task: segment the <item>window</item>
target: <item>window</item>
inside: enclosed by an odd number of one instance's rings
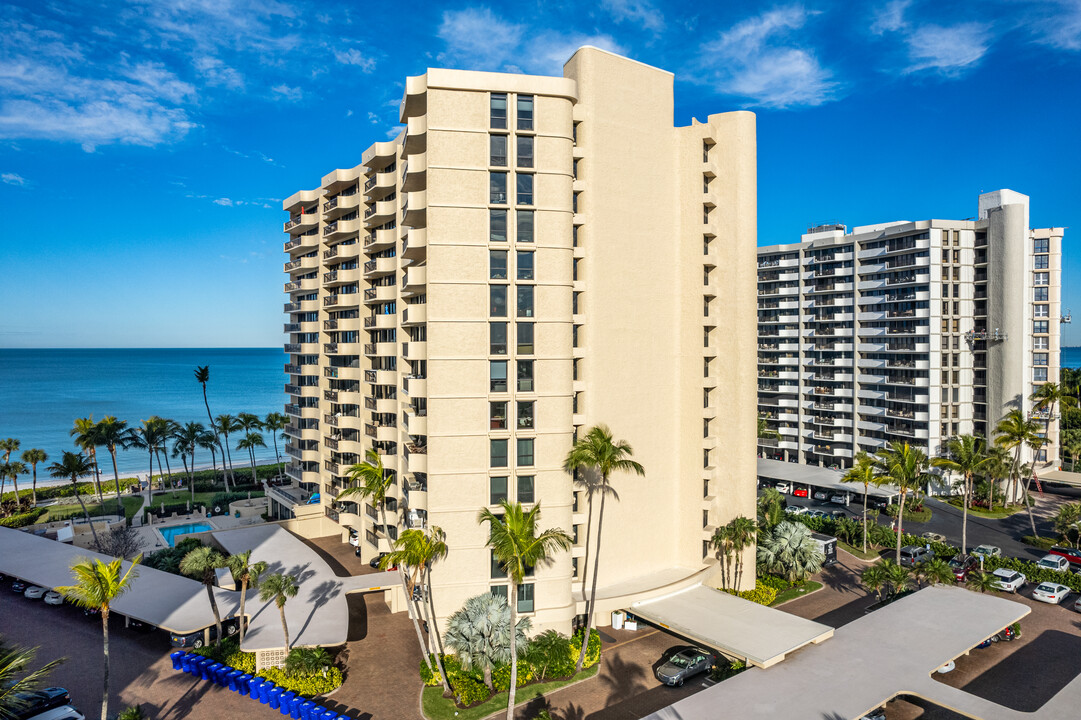
[[[708,162],[709,158],[709,151],[711,146],[709,142],[703,141],[703,162]]]
[[[1049,253],[1049,239],[1042,238],[1040,239],[1035,239],[1033,253]]]
[[[504,500],[508,500],[508,479],[505,475],[500,477],[490,477],[490,505],[498,505]]]
[[[534,241],[534,212],[530,210],[516,210],[516,242],[531,243]]]
[[[490,430],[507,430],[507,401],[498,401],[496,402],[490,402]]]
[[[502,209],[490,210],[490,242],[506,242],[507,238],[507,210]]]
[[[534,138],[531,136],[517,136],[517,167],[530,168],[534,167]]]
[[[534,585],[531,583],[518,585],[518,595],[516,612],[520,614],[525,613],[530,613],[534,612]]]
[[[534,392],[534,369],[532,360],[517,360],[517,392]]]
[[[533,190],[534,178],[532,174],[516,174],[516,188],[517,192],[516,201],[518,205],[534,205],[533,194]]]
[[[533,130],[534,106],[534,98],[530,95],[519,95],[517,98],[517,130]]]
[[[1048,353],[1038,352],[1033,354],[1033,364],[1039,366],[1044,366],[1048,365],[1049,355]]]
[[[534,354],[534,324],[531,322],[518,322],[516,327],[517,333],[517,354],[531,355]]]
[[[1049,289],[1046,287],[1035,287],[1034,290],[1034,302],[1047,302],[1049,298]]]
[[[703,175],[703,193],[709,193],[709,186],[711,177]]]
[[[1045,285],[1049,285],[1049,273],[1045,272],[1037,272],[1033,274],[1033,284],[1037,286]]]
[[[534,487],[534,476],[519,476],[517,480],[517,501],[521,503],[531,503],[535,502]]]
[[[710,207],[704,207],[703,212],[703,220],[704,224],[709,224],[709,219]]]
[[[1033,348],[1039,350],[1045,350],[1049,349],[1049,338],[1043,337],[1037,337],[1033,339]]]
[[[1034,317],[1041,318],[1049,317],[1049,305],[1034,305]]]
[[[526,467],[533,466],[534,462],[534,438],[519,438],[516,442],[516,454],[517,466],[522,467]]]
[[[496,129],[507,129],[507,95],[504,93],[492,93],[490,101],[490,127]]]
[[[518,317],[533,317],[534,313],[534,286],[517,286],[517,313]]]
[[[534,253],[530,251],[518,251],[516,260],[517,276],[517,280],[534,280]]]
[[[703,418],[703,438],[708,438],[710,431],[710,418]]]
[[[490,392],[497,393],[507,392],[507,361],[503,360],[499,361],[490,361]]]
[[[1037,320],[1033,322],[1033,334],[1047,334],[1049,331],[1049,322],[1045,320]]]
[[[490,557],[491,579],[497,579],[506,578],[507,575],[501,564],[492,551]]]
[[[507,164],[507,152],[508,136],[494,134],[490,136],[490,165],[505,167]]]
[[[503,322],[490,323],[490,354],[495,355],[507,355],[507,323]]]
[[[503,172],[490,172],[490,198],[489,202],[492,204],[507,204],[507,173]]]
[[[704,255],[708,255],[710,252],[710,243],[712,238],[708,236],[703,236],[703,243]]]
[[[579,312],[580,292],[572,292],[572,314],[576,315],[580,313]]]
[[[492,285],[490,288],[490,315],[493,317],[507,317],[507,296],[508,286],[504,285]]]
[[[508,439],[490,439],[490,467],[508,467]]]
[[[517,403],[517,427],[520,429],[534,429],[534,401],[521,401]]]
[[[503,598],[506,602],[508,599],[508,587],[504,585],[498,586],[492,586],[490,589],[490,594],[494,597],[498,597]]]
[[[507,272],[508,252],[504,250],[489,250],[490,270],[490,279],[507,280]]]
[[[1039,255],[1034,257],[1034,269],[1045,269],[1049,268],[1049,256],[1045,255]]]
[[[1048,377],[1048,369],[1045,367],[1038,367],[1033,369],[1033,382],[1046,382]]]

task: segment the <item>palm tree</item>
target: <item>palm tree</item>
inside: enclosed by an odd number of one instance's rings
[[[760,414],[757,419],[757,437],[761,439],[770,439],[778,437],[778,433],[770,428],[768,426],[766,417]]]
[[[489,593],[485,593],[467,600],[462,607],[450,616],[447,623],[446,646],[453,651],[467,673],[477,669],[481,671],[484,684],[493,693],[492,670],[512,660],[511,649],[511,611],[506,599]],[[524,648],[526,640],[525,631],[530,628],[530,618],[523,618],[515,625],[515,644],[520,641]]]
[[[1039,436],[1040,427],[1037,421],[1025,417],[1024,413],[1016,408],[1008,412],[998,423],[995,430],[996,434],[995,443],[1007,451],[1013,451],[1014,455],[1012,472],[1014,487],[1012,495],[1016,495],[1016,490],[1020,482],[1021,455],[1023,448],[1027,446],[1036,450],[1045,440]],[[1030,484],[1026,483],[1023,490],[1025,502],[1027,509],[1034,538],[1039,536],[1036,527],[1028,492]]]
[[[878,451],[873,458],[876,475],[882,484],[890,483],[899,489],[900,502],[898,511],[896,537],[896,563],[900,562],[901,539],[903,532],[903,519],[906,497],[909,492],[920,486],[926,476],[927,459],[923,451],[904,442],[895,441],[885,448]]]
[[[226,452],[222,444],[218,429],[210,410],[207,398],[207,391],[206,387],[209,380],[209,366],[198,366],[195,371],[195,378],[201,385],[206,409],[211,430],[213,429],[218,448],[221,450],[223,461],[223,476],[226,492],[229,492],[229,479],[224,467],[226,455]]]
[[[32,469],[32,504],[36,507],[36,485],[37,479],[36,470],[37,464],[47,462],[48,456],[44,450],[36,448],[32,448],[22,452],[22,460],[30,465]]]
[[[152,482],[155,452],[164,440],[165,428],[163,419],[155,415],[141,422],[141,427],[129,429],[124,446],[148,451],[149,463],[149,471],[147,481],[147,498],[146,503],[148,507],[152,502]]]
[[[989,484],[988,495],[988,512],[993,511],[993,503],[997,482],[1009,478],[1012,466],[1012,461],[1008,451],[998,446],[989,446],[986,451],[988,462],[984,469],[984,475],[987,479]]]
[[[260,587],[260,599],[265,602],[273,600],[279,610],[285,639],[285,648],[288,652],[290,645],[288,628],[284,610],[285,605],[288,599],[294,597],[298,591],[298,586],[293,576],[283,573],[276,573],[268,576],[262,580]]]
[[[1081,503],[1075,502],[1061,505],[1053,521],[1053,528],[1062,535],[1068,543],[1076,547],[1081,543],[1081,528],[1077,525],[1081,519]]]
[[[254,450],[259,447],[266,448],[265,443],[261,434],[253,431],[249,431],[237,442],[237,450],[248,450],[250,459],[252,471],[252,480],[253,484],[258,484],[257,470],[256,470]]]
[[[887,585],[888,581],[885,568],[882,563],[876,563],[864,569],[860,576],[861,583],[870,592],[874,592],[880,601],[882,598],[882,591]]]
[[[297,648],[291,651],[286,658],[285,665],[286,672],[313,675],[321,671],[325,672],[334,660],[327,650],[321,647],[311,647],[309,648]]]
[[[85,504],[78,490],[78,478],[89,474],[93,471],[93,467],[82,454],[64,451],[60,462],[54,462],[47,468],[52,478],[70,478],[75,489],[75,495],[82,509],[94,539],[94,545],[98,547],[98,536],[89,515]]]
[[[732,543],[730,537],[730,528],[726,525],[717,528],[714,533],[709,542],[710,546],[716,551],[721,570],[720,574],[722,588],[727,588],[730,582],[732,559]]]
[[[966,585],[969,589],[983,593],[998,590],[996,585],[997,579],[993,574],[980,571],[969,572],[966,579]]]
[[[1071,460],[1071,471],[1076,472],[1076,468],[1078,459],[1081,455],[1081,440],[1072,440],[1063,445],[1062,450]]]
[[[776,488],[771,487],[764,490],[757,502],[757,517],[760,529],[765,532],[769,532],[785,518],[785,498]]]
[[[1053,382],[1049,382],[1040,386],[1029,398],[1035,402],[1035,408],[1047,411],[1045,430],[1049,429],[1051,423],[1055,418],[1056,405],[1062,408],[1078,407],[1078,399],[1072,395],[1064,385]]]
[[[594,473],[599,479],[600,504],[597,519],[596,545],[590,591],[586,604],[586,625],[583,643],[576,666],[575,674],[581,672],[592,627],[598,580],[600,552],[605,501],[611,487],[611,477],[613,472],[633,473],[639,476],[645,476],[644,466],[632,459],[633,449],[625,440],[614,440],[611,430],[605,425],[599,424],[592,428],[573,445],[563,464],[567,472],[585,471]],[[588,505],[587,516],[591,522],[593,507],[593,492],[588,492]],[[586,546],[587,550],[590,542],[590,530],[587,523]]]
[[[764,536],[758,543],[757,561],[769,571],[781,575],[791,583],[804,582],[809,575],[819,571],[825,558],[812,536],[811,532],[805,525],[784,520],[769,534]]]
[[[984,440],[971,435],[963,435],[948,440],[947,447],[949,455],[932,459],[930,463],[962,477],[962,496],[963,508],[961,554],[967,553],[967,523],[969,503],[973,490],[973,477],[983,471],[990,461],[985,452]]]
[[[100,478],[97,459],[96,448],[100,443],[96,425],[92,414],[86,418],[76,418],[73,428],[69,431],[69,435],[75,438],[75,444],[88,456],[93,468],[93,480],[100,504],[105,504],[100,484]]]
[[[171,486],[172,482],[172,475],[169,460],[169,456],[168,441],[175,437],[180,428],[180,424],[170,418],[159,418],[161,433],[160,444],[155,453],[161,452],[165,459],[165,465],[167,478],[166,482]],[[159,457],[159,471],[161,468],[160,455]]]
[[[0,718],[20,717],[30,707],[25,694],[40,688],[49,673],[66,659],[60,658],[36,669],[30,669],[30,665],[34,662],[38,648],[27,648],[14,645],[8,645],[0,640]]]
[[[263,428],[271,433],[275,454],[275,461],[278,466],[278,477],[280,478],[280,471],[281,459],[278,450],[277,441],[280,431],[284,430],[288,423],[288,417],[281,413],[275,412],[271,412],[266,415],[262,422]]]
[[[237,419],[240,429],[246,434],[264,429],[262,423],[259,417],[251,413],[239,413]],[[253,449],[248,449],[250,458],[254,461],[254,453]]]
[[[194,477],[195,463],[195,450],[199,446],[200,440],[206,433],[206,429],[200,422],[189,422],[177,428],[173,436],[174,442],[174,454],[181,456],[189,481],[192,501],[194,504],[195,492],[195,481]],[[188,471],[187,458],[191,456],[191,470]]]
[[[249,587],[254,588],[259,586],[260,576],[266,572],[268,566],[266,562],[260,561],[251,564],[250,560],[252,551],[247,551],[232,555],[226,559],[226,565],[230,570],[235,580],[241,583],[240,607],[240,643],[243,644],[247,622],[245,609],[246,597]]]
[[[215,431],[225,438],[222,444],[222,448],[223,466],[228,459],[228,472],[225,479],[225,489],[227,493],[230,490],[229,485],[229,479],[232,475],[231,451],[229,444],[229,433],[237,431],[241,429],[239,424],[234,416],[227,414],[223,414],[218,416],[214,422]]]
[[[217,634],[215,645],[220,648],[222,636],[222,623],[214,591],[216,576],[216,570],[226,566],[226,560],[221,553],[208,546],[202,546],[189,551],[181,560],[179,566],[181,573],[192,577],[202,582],[206,589],[215,620]]]
[[[121,507],[121,490],[119,482],[119,475],[117,465],[117,447],[125,448],[126,444],[127,432],[127,421],[118,420],[115,416],[108,415],[97,423],[95,429],[99,443],[106,447],[111,457],[114,474],[115,489],[117,498],[118,514],[123,514]]]
[[[19,450],[20,444],[20,440],[13,438],[7,438],[0,441],[0,451],[4,452],[3,461],[6,464],[10,459],[11,453]],[[0,476],[0,497],[2,497],[3,491],[3,485],[6,480],[6,475],[4,476]]]
[[[880,484],[876,472],[873,458],[864,451],[859,451],[856,455],[852,466],[842,478],[842,482],[851,483],[860,483],[864,485],[862,519],[862,534],[863,538],[862,549],[865,555],[868,551],[868,495],[870,486]]]
[[[569,550],[573,543],[571,537],[561,529],[550,529],[537,533],[537,523],[542,509],[539,502],[528,511],[524,511],[520,503],[502,500],[502,515],[496,515],[487,508],[482,509],[478,516],[478,522],[488,522],[490,534],[487,544],[491,549],[494,557],[509,578],[510,627],[517,628],[516,617],[518,588],[526,575],[537,565],[550,560],[556,550]],[[513,720],[517,677],[517,656],[516,633],[511,633],[510,645],[511,667],[507,720]],[[583,635],[583,646],[588,645],[589,633]]]
[[[15,512],[18,513],[21,508],[21,500],[18,488],[17,481],[18,475],[27,473],[27,467],[22,461],[11,461],[0,464],[0,472],[11,479],[14,485],[15,505]]]
[[[111,605],[115,599],[129,590],[138,574],[137,567],[143,556],[139,555],[130,564],[127,570],[121,575],[122,559],[117,559],[107,563],[97,559],[79,559],[71,568],[75,585],[57,587],[56,590],[64,595],[72,603],[85,609],[98,610],[102,621],[104,657],[103,690],[101,716],[101,720],[108,720],[109,678],[109,639],[108,624]]]
[[[943,584],[948,585],[954,583],[956,579],[952,567],[945,560],[935,557],[920,564],[917,569],[917,577],[928,584]]]
[[[890,588],[891,595],[897,595],[911,588],[913,579],[911,570],[905,566],[886,560],[883,564],[887,582]]]

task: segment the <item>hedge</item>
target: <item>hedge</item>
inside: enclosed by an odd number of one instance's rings
[[[47,508],[38,508],[26,513],[14,515],[6,518],[0,519],[0,527],[15,528],[20,528],[35,524],[40,517],[47,512]]]
[[[69,483],[60,485],[41,487],[37,489],[37,498],[39,502],[56,498],[73,497],[77,494],[86,495],[96,495],[96,488],[92,482],[80,482],[75,485]],[[115,479],[103,477],[101,481],[102,492],[106,497],[111,492],[115,499]],[[120,478],[121,492],[133,486],[138,485],[140,481],[136,478]],[[20,488],[19,493],[20,498],[27,499],[32,498],[32,488]],[[15,496],[14,490],[3,494],[3,501],[15,501]]]
[[[779,590],[772,587],[765,585],[760,581],[756,581],[756,585],[753,590],[741,591],[737,591],[733,589],[726,589],[725,592],[751,601],[766,606],[771,605],[776,599]]]
[[[839,535],[838,530],[841,521],[832,517],[809,517],[805,515],[785,514],[788,520],[798,522],[803,524],[813,531],[835,536]],[[947,543],[937,542],[930,542],[923,538],[906,533],[902,533],[902,546],[914,545],[924,547],[930,544],[932,550],[936,556],[947,560],[959,553],[960,549]],[[868,539],[870,544],[882,547],[896,547],[896,532],[885,526],[868,522]],[[862,523],[856,539],[857,543],[862,540]]]
[[[1005,568],[1023,573],[1026,577],[1027,581],[1031,583],[1052,582],[1061,584],[1069,587],[1076,592],[1081,592],[1081,576],[1069,571],[1059,571],[1041,567],[1037,563],[1025,560],[998,556],[985,558],[984,563],[985,572],[992,572],[996,569]]]

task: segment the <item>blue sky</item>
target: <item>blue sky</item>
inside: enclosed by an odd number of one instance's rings
[[[282,199],[337,167],[353,167],[366,146],[394,134],[404,78],[434,66],[560,74],[563,61],[582,43],[604,47],[676,73],[676,123],[740,107],[758,113],[759,244],[790,242],[812,224],[837,220],[851,226],[894,219],[961,218],[975,216],[977,193],[1006,187],[1031,195],[1034,226],[1068,226],[1067,254],[1081,228],[1081,0],[989,0],[966,2],[663,3],[658,0],[603,0],[598,3],[522,0],[512,3],[285,3],[266,0],[109,0],[8,2],[0,20],[0,206],[8,223],[3,234],[0,347],[272,346],[282,343]],[[1065,263],[1063,304],[1081,312],[1081,261],[1070,255]],[[1081,344],[1081,323],[1067,335],[1068,344]]]

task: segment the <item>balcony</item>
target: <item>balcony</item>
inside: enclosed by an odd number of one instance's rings
[[[337,220],[329,223],[324,226],[323,233],[324,240],[329,241],[333,241],[342,240],[359,235],[360,229],[360,221],[357,219],[349,220]]]
[[[402,316],[401,325],[408,326],[423,324],[427,322],[426,303],[406,305],[402,310]]]
[[[352,212],[358,211],[363,202],[364,196],[358,192],[354,192],[350,195],[338,195],[323,203],[323,209],[324,219],[330,221]]]
[[[427,382],[425,377],[407,376],[403,380],[403,391],[411,397],[427,397]]]
[[[369,228],[373,228],[395,219],[397,211],[395,199],[375,201],[364,213],[364,225]]]
[[[410,227],[423,227],[426,223],[426,212],[427,208],[426,191],[422,190],[407,193],[402,207],[403,213],[403,225]]]
[[[426,274],[426,266],[411,266],[406,269],[402,292],[403,296],[412,296],[425,292]]]
[[[427,248],[426,228],[410,228],[407,234],[403,240],[402,257],[415,262],[424,258]]]
[[[409,361],[427,360],[426,342],[422,341],[413,341],[402,344],[402,357]]]
[[[413,407],[408,407],[404,415],[404,426],[406,431],[409,435],[420,436],[427,436],[427,419],[425,414],[417,414]]]
[[[387,285],[368,288],[364,290],[364,303],[369,305],[374,304],[381,304],[397,300],[397,287],[392,285]]]
[[[283,224],[283,231],[295,235],[299,235],[317,226],[318,222],[318,214],[314,212],[312,213],[300,214],[294,216]]]
[[[394,246],[397,238],[395,229],[379,229],[369,232],[364,239],[364,248],[366,251],[373,252]]]
[[[395,257],[382,257],[365,262],[363,269],[364,277],[369,278],[380,277],[386,275],[395,273],[397,265]]]

